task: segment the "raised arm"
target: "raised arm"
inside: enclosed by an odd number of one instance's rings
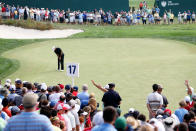
[[[100,90],[104,92],[104,93],[108,91],[100,85],[97,84],[93,81],[95,80],[91,80],[92,84]]]
[[[186,86],[188,90],[188,94],[191,95],[193,94],[191,93],[193,93],[189,84],[189,81],[187,80],[185,80],[185,86]]]

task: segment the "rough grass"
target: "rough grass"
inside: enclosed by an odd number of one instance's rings
[[[15,48],[18,47],[22,46],[36,42],[40,41],[44,41],[42,40],[12,40],[0,39],[0,81],[3,77],[4,78],[9,75],[16,71],[19,67],[19,63],[20,64],[18,61],[5,58],[2,58],[1,55],[2,53]]]
[[[8,25],[13,26],[20,27],[28,29],[32,29],[43,30],[48,30],[53,29],[53,27],[51,23],[45,22],[37,22],[33,20],[30,19],[26,20],[16,20],[6,19],[4,20],[0,20],[0,24]]]

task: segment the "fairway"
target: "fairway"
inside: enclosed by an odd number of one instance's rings
[[[98,101],[100,104],[103,93],[94,87],[92,85],[90,80],[94,80],[102,85],[106,85],[110,82],[116,83],[116,90],[119,92],[123,99],[121,107],[125,113],[131,107],[136,108],[143,113],[147,114],[146,104],[146,96],[152,91],[151,87],[153,83],[161,83],[164,87],[163,95],[164,94],[169,98],[169,107],[173,110],[178,107],[178,102],[186,95],[185,91],[184,80],[188,78],[191,82],[191,85],[196,85],[195,77],[196,79],[196,47],[193,45],[177,41],[156,39],[138,38],[100,38],[92,39],[62,39],[46,41],[25,46],[8,51],[3,54],[3,57],[19,60],[20,64],[20,68],[13,74],[7,77],[13,80],[17,78],[28,81],[37,82],[45,82],[49,85],[60,83],[71,83],[71,79],[65,75],[66,72],[56,72],[57,62],[57,58],[52,51],[52,46],[55,45],[61,47],[65,54],[65,62],[75,62],[80,63],[80,78],[75,80],[76,85],[80,86],[85,83],[89,85],[89,92],[95,92]]]

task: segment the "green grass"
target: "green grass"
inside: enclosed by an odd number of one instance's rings
[[[11,74],[16,71],[19,67],[20,62],[15,60],[3,58],[0,56],[0,80]],[[33,43],[40,41],[44,41],[42,40],[12,40],[0,39],[0,55],[5,52],[12,49],[22,46]],[[20,53],[19,51],[18,53]]]
[[[86,39],[71,39],[51,40],[26,46],[5,52],[3,56],[7,58],[15,59],[20,62],[20,68],[14,73],[9,76],[13,81],[16,77],[22,79],[22,80],[35,82],[45,82],[49,85],[60,83],[71,83],[71,79],[65,76],[65,72],[56,72],[57,62],[56,56],[52,51],[51,47],[54,45],[61,47],[65,53],[65,63],[70,62],[76,62],[80,63],[80,78],[75,78],[75,82],[80,88],[83,83],[89,84],[89,92],[95,92],[98,102],[101,103],[102,92],[93,87],[90,81],[92,79],[101,84],[101,85],[105,85],[110,82],[113,82],[117,84],[116,90],[119,92],[123,99],[121,107],[124,113],[131,107],[135,108],[146,114],[147,112],[145,105],[145,101],[148,93],[152,92],[151,85],[154,83],[161,83],[164,87],[164,93],[168,98],[170,103],[169,107],[173,110],[178,107],[178,101],[184,98],[186,92],[183,83],[185,79],[189,79],[192,85],[196,85],[196,81],[193,80],[196,76],[196,71],[195,67],[196,63],[196,46],[190,44],[174,41],[157,39],[119,38],[88,38]]]
[[[147,114],[145,104],[145,100],[147,93],[151,92],[151,85],[156,82],[163,84],[165,88],[164,93],[169,99],[173,109],[177,107],[178,102],[185,94],[183,83],[183,80],[188,79],[192,81],[191,85],[196,85],[194,80],[196,72],[195,67],[196,41],[196,25],[191,24],[189,25],[158,25],[120,26],[101,26],[54,24],[53,27],[57,29],[66,29],[70,28],[77,29],[82,29],[86,32],[71,36],[67,39],[62,39],[52,40],[39,43],[46,40],[10,40],[0,39],[0,55],[4,54],[0,58],[0,79],[7,78],[8,76],[13,79],[17,77],[22,78],[20,79],[56,84],[57,81],[68,82],[70,83],[70,79],[66,77],[64,73],[59,73],[54,71],[56,64],[56,57],[51,50],[52,45],[57,45],[62,46],[66,54],[65,61],[78,62],[81,64],[80,79],[75,79],[79,86],[84,83],[90,84],[90,91],[94,91],[98,97],[99,103],[102,93],[93,88],[89,80],[94,79],[104,85],[109,82],[115,82],[117,85],[117,89],[123,97],[122,109],[125,111],[132,106]],[[159,40],[161,39],[170,39],[176,41]],[[178,41],[188,42],[192,44],[185,44]],[[142,38],[134,40],[124,38]],[[115,39],[106,39],[108,38],[117,38]],[[177,89],[179,93],[175,93]],[[98,38],[105,38],[103,39],[96,39]],[[149,39],[142,39],[144,38],[151,38]],[[22,48],[16,48],[23,46]]]
[[[136,9],[139,8],[140,1],[141,2],[143,2],[143,0],[129,0],[129,3],[130,7],[135,7]],[[154,6],[154,4],[155,0],[144,0],[146,1],[149,8],[155,7]]]
[[[191,43],[196,44],[196,24],[178,25],[180,24],[168,25],[148,25],[142,26],[144,25],[130,26],[102,26],[82,25],[84,26],[76,25],[56,24],[52,25],[56,28],[60,29],[73,28],[77,29],[79,28],[84,30],[85,32],[71,36],[70,38],[117,38],[157,38],[170,39],[188,42]]]

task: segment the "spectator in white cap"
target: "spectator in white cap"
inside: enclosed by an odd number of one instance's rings
[[[46,91],[47,91],[47,87],[46,83],[42,83],[41,86],[41,92],[38,93],[38,101],[47,100]]]
[[[11,84],[11,80],[10,79],[6,79],[6,83],[7,83]]]
[[[76,103],[73,99],[68,102],[68,103],[71,108],[70,110],[73,115],[75,119],[76,127],[76,131],[79,131],[80,126],[79,115],[78,117],[78,112],[75,108],[75,105]]]
[[[11,85],[10,88],[10,94],[8,96],[8,100],[14,100],[16,96],[18,96],[15,92],[16,88],[15,85]]]
[[[76,96],[80,99],[81,104],[81,108],[82,108],[87,105],[88,105],[89,97],[88,90],[88,86],[89,85],[85,84],[82,86],[82,90],[84,90]]]

